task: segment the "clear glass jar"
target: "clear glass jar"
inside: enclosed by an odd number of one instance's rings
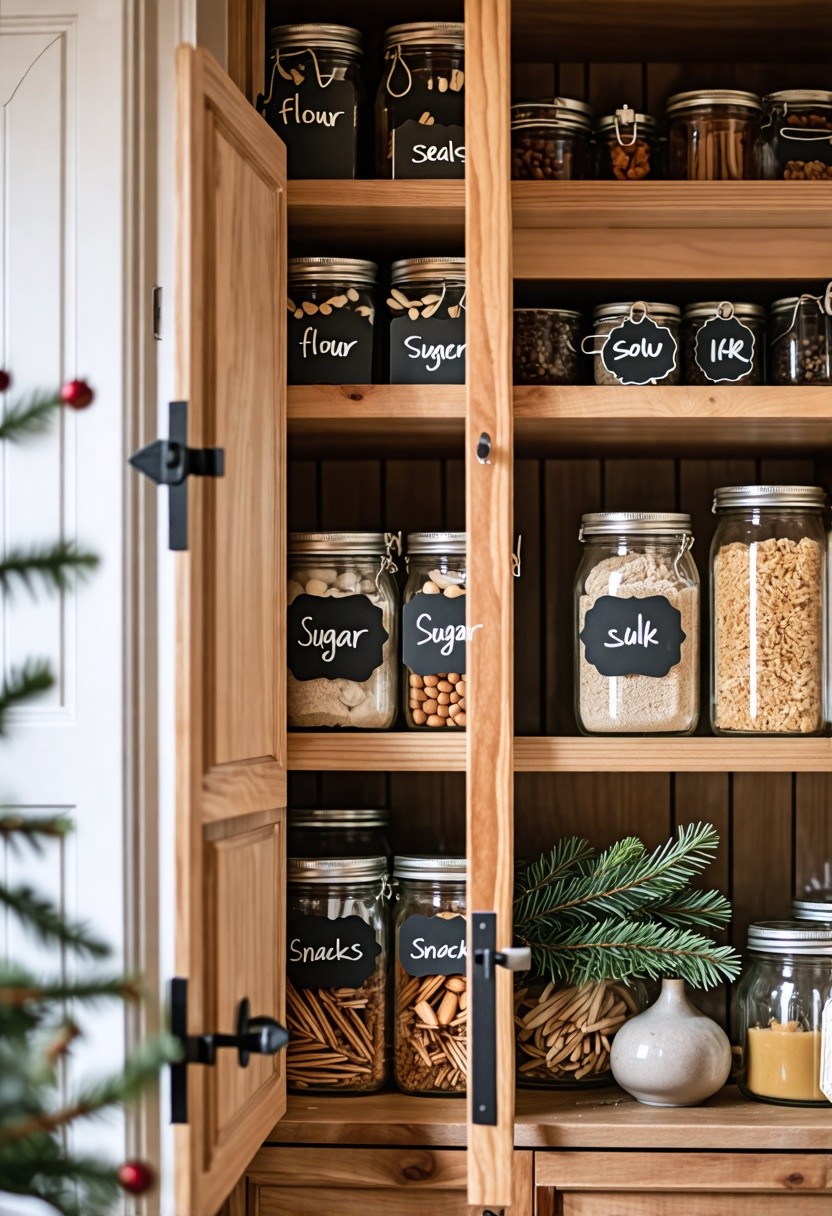
[[[515,104],[511,108],[511,132],[512,180],[581,180],[590,176],[590,139],[592,124],[592,107],[582,101],[560,97],[552,99]]]
[[[390,821],[389,810],[377,808],[331,809],[327,808],[290,808],[288,814],[287,848],[290,856],[303,857],[359,857],[392,855],[387,834]]]
[[[387,857],[377,856],[360,858],[289,858],[287,878],[287,1026],[291,1035],[287,1051],[287,1087],[302,1092],[372,1092],[382,1087],[387,1079],[388,904],[390,893]]]
[[[289,728],[345,727],[384,730],[394,724],[398,710],[398,648],[399,608],[393,555],[398,552],[398,536],[382,533],[307,532],[290,534],[288,571],[287,678],[287,711]]]
[[[832,178],[832,92],[825,90],[795,89],[775,92],[763,97],[764,117],[763,128],[765,177],[774,179],[797,180],[827,180]]]
[[[747,962],[736,990],[735,1017],[742,1062],[736,1079],[744,1096],[780,1105],[799,1106],[829,1105],[819,1086],[821,1058],[821,1022],[824,1006],[832,997],[832,926],[789,921],[772,921],[749,925]]]
[[[464,24],[457,22],[415,22],[393,26],[384,33],[384,70],[377,95],[376,112],[376,167],[378,176],[383,178],[421,176],[464,176],[464,148],[452,139],[438,142],[451,150],[440,160],[421,160],[429,167],[437,166],[437,172],[426,173],[415,165],[397,166],[394,175],[394,132],[409,121],[427,128],[438,126],[464,128]]]
[[[693,543],[690,515],[673,513],[603,513],[584,515],[579,537],[584,547],[575,582],[575,711],[578,728],[585,734],[691,734],[697,726],[699,711],[700,581],[691,550]]]
[[[514,384],[576,384],[580,382],[580,334],[582,318],[579,312],[564,309],[542,308],[520,308],[514,310],[513,355]]]
[[[600,118],[595,126],[596,174],[600,180],[640,180],[657,177],[657,145],[658,127],[655,119],[649,115],[637,112],[626,104],[614,113]]]
[[[748,359],[747,371],[729,382],[750,386],[762,386],[765,382],[766,312],[764,307],[755,304],[721,301],[708,301],[689,304],[683,309],[682,340],[685,382],[690,385],[706,385],[722,382],[710,378],[698,363],[696,356],[696,344],[697,334],[708,321],[718,317],[725,319],[734,317],[751,332],[752,338],[746,338],[747,345],[743,349],[743,356]]]
[[[716,489],[713,506],[718,522],[711,549],[711,623],[712,634],[711,723],[716,734],[816,734],[824,728],[826,541],[824,522],[824,490],[815,486],[741,486]]]
[[[357,177],[360,118],[364,98],[361,68],[363,53],[363,35],[351,26],[305,23],[276,26],[269,32],[269,52],[266,68],[267,94],[259,106],[269,124],[287,145],[287,176],[291,179],[330,179]]]
[[[466,533],[409,533],[406,542],[408,576],[403,595],[402,629],[404,665],[403,684],[407,694],[405,700],[405,723],[411,729],[465,728],[467,722],[465,597],[467,585]]]
[[[464,858],[405,856],[394,859],[395,905],[394,928],[397,956],[395,977],[394,1080],[405,1093],[428,1095],[462,1095],[466,1092],[468,994],[466,976],[466,862]]]
[[[397,260],[391,266],[391,293],[387,301],[390,318],[390,382],[396,384],[453,384],[466,382],[466,327],[465,323],[466,279],[465,259],[460,257],[418,257]]]
[[[520,976],[515,982],[516,1054],[517,1083],[520,1087],[575,1089],[611,1085],[613,1081],[610,1066],[611,1042],[621,1025],[646,1007],[647,995],[644,985],[639,980],[590,982],[579,986],[558,985],[540,976]]]
[[[594,383],[609,386],[623,384],[622,378],[606,367],[602,355],[609,335],[626,320],[637,320],[639,316],[647,316],[659,326],[668,329],[676,346],[674,364],[671,370],[659,379],[651,379],[648,383],[661,383],[665,385],[677,385],[681,383],[681,363],[678,350],[681,331],[681,311],[676,305],[664,303],[637,301],[611,303],[596,306],[593,311],[593,335],[586,339],[583,348],[584,352],[594,355]]]
[[[823,298],[808,294],[780,299],[771,304],[769,330],[769,360],[771,383],[779,385],[832,385],[832,293],[828,290]]]
[[[287,380],[289,384],[334,383],[364,384],[372,382],[374,369],[374,329],[377,264],[365,259],[321,257],[297,257],[288,260],[287,305],[289,314],[287,340]]]
[[[667,106],[670,178],[681,180],[756,180],[761,176],[760,136],[762,105],[760,98],[754,93],[728,89],[711,89],[675,94],[669,98]]]

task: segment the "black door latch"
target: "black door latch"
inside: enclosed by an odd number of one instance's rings
[[[499,952],[496,948],[496,914],[475,912],[471,916],[473,972],[471,1032],[470,1077],[472,1095],[472,1120],[474,1124],[492,1126],[497,1124],[497,1085],[496,1000],[496,967],[501,966],[511,971],[529,970],[531,963],[531,953],[528,947],[512,947]]]

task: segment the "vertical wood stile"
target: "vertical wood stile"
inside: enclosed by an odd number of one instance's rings
[[[510,0],[466,0],[466,210],[467,322],[466,515],[469,566],[468,621],[483,626],[469,648],[468,675],[470,705],[467,741],[467,852],[469,866],[468,911],[497,911],[497,948],[510,945],[513,854],[513,580],[512,576],[513,446],[511,351],[512,280],[509,137],[510,71]],[[474,1206],[511,1206],[514,1106],[513,1022],[510,972],[497,967],[497,1127],[473,1125],[469,1091],[468,1200]],[[490,435],[491,455],[489,464],[478,463],[475,450],[481,433]]]

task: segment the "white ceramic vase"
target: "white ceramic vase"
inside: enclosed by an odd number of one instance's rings
[[[611,1069],[616,1082],[640,1102],[656,1106],[687,1106],[701,1103],[720,1089],[727,1080],[731,1066],[731,1051],[728,1037],[718,1024],[700,1012],[687,998],[683,980],[664,978],[660,995],[656,1002],[644,1012],[624,1023],[612,1040]]]

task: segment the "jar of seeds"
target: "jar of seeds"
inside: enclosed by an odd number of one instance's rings
[[[763,127],[765,177],[789,180],[828,180],[832,178],[832,92],[827,90],[795,89],[775,92],[763,97],[765,116]]]
[[[469,638],[466,622],[465,599],[467,577],[466,558],[466,533],[410,533],[407,537],[407,558],[408,578],[404,589],[402,625],[406,725],[412,729],[465,728],[467,720],[466,674],[466,649]]]
[[[461,384],[465,382],[466,362],[465,295],[465,259],[460,257],[416,257],[393,262],[391,269],[391,291],[387,302],[390,313],[390,382],[394,384]]]
[[[395,977],[394,1080],[403,1092],[427,1095],[464,1095],[466,1088],[468,995],[466,977],[467,950],[466,907],[466,861],[462,858],[413,856],[395,858],[396,901],[395,922],[396,960]]]
[[[580,380],[579,365],[581,314],[571,310],[547,308],[522,308],[514,310],[513,363],[515,384],[527,385],[577,384]]]
[[[317,857],[359,857],[392,855],[387,836],[390,818],[389,811],[381,808],[290,808],[288,812],[287,847],[290,856]]]
[[[593,334],[584,339],[581,350],[594,356],[594,382],[599,385],[641,385],[654,384],[677,385],[681,383],[681,361],[679,355],[681,312],[677,306],[665,303],[635,301],[631,302],[617,302],[596,306],[593,311]]]
[[[737,383],[750,386],[759,386],[765,384],[766,310],[761,305],[720,301],[706,301],[685,306],[683,314],[683,350],[685,382],[690,385],[704,385],[716,383]]]
[[[639,180],[656,176],[656,144],[658,132],[656,120],[647,114],[637,112],[626,104],[613,113],[600,118],[595,125],[596,170],[599,180]]]
[[[288,384],[368,384],[373,378],[376,263],[364,259],[324,257],[297,257],[288,260],[287,306],[289,311],[287,341],[288,345],[287,376]]]
[[[384,38],[384,67],[377,97],[377,173],[381,178],[463,178],[465,169],[464,102],[464,23],[431,21],[400,24],[387,29]]]
[[[710,89],[680,93],[671,96],[667,105],[670,178],[684,180],[755,180],[761,176],[760,135],[762,104],[757,94],[731,89]]]
[[[388,861],[384,855],[359,858],[288,858],[287,879],[286,991],[287,1023],[291,1035],[287,1052],[287,1085],[291,1090],[305,1092],[372,1092],[382,1087],[387,1079],[386,1032],[388,957]]]
[[[586,103],[574,99],[558,97],[554,99],[520,103],[511,107],[512,180],[579,180],[588,177],[590,164],[589,145],[592,123],[592,108]]]
[[[771,305],[769,323],[769,362],[771,382],[778,385],[832,385],[832,283],[823,296],[804,295],[777,300]]]

